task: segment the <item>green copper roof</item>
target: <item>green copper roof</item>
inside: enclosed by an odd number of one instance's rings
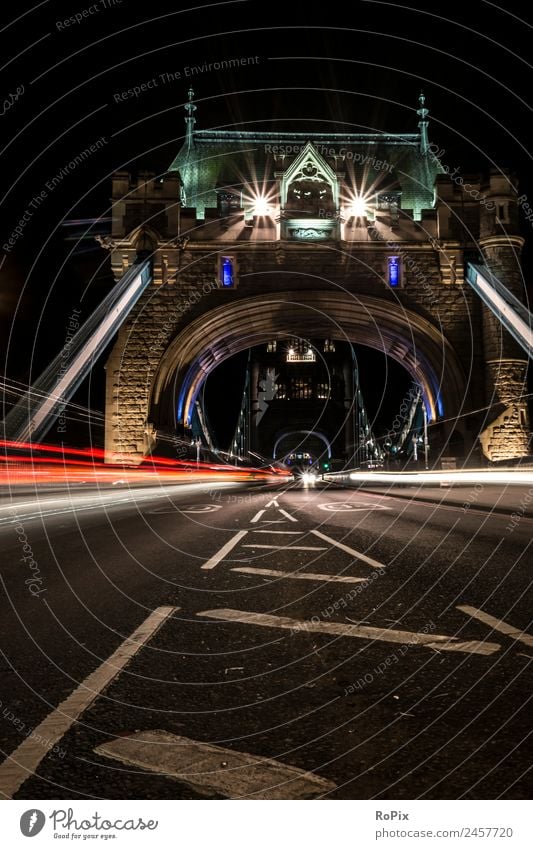
[[[307,142],[311,142],[317,151],[335,172],[344,174],[347,182],[363,194],[370,189],[380,192],[393,188],[402,192],[401,208],[412,209],[416,218],[420,217],[421,210],[433,207],[435,176],[442,171],[434,157],[427,154],[427,112],[421,100],[419,133],[407,134],[361,133],[354,134],[223,130],[194,130],[195,119],[192,104],[192,92],[188,94],[185,142],[170,166],[169,171],[179,171],[183,183],[187,206],[196,207],[198,217],[204,217],[205,209],[217,206],[217,189],[231,186],[234,191],[269,188],[275,179],[275,175],[286,170]]]

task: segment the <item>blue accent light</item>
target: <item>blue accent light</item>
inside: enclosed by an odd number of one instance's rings
[[[234,285],[234,270],[233,261],[231,257],[223,256],[221,263],[221,280],[223,287],[228,288],[232,288]]]
[[[387,258],[388,266],[388,282],[391,287],[398,287],[400,283],[400,258],[397,256],[391,256]]]

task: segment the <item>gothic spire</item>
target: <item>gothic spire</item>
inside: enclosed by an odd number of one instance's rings
[[[188,101],[184,106],[186,114],[185,121],[186,127],[185,144],[184,146],[186,151],[189,152],[194,148],[194,128],[196,121],[194,114],[197,108],[193,101],[194,95],[194,91],[191,85],[188,91]]]
[[[420,132],[420,151],[422,154],[426,154],[429,148],[428,133],[428,122],[427,117],[429,113],[427,108],[425,106],[425,96],[422,90],[418,98],[419,102],[419,109],[417,110],[417,114],[420,118],[418,125]]]

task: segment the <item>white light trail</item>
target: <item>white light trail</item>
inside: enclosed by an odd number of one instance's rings
[[[484,470],[409,472],[352,472],[339,475],[339,478],[348,477],[351,481],[381,483],[397,483],[414,485],[421,484],[445,485],[455,484],[500,484],[529,485],[533,484],[533,469],[526,471],[502,470]],[[325,479],[335,480],[335,475],[326,475]]]

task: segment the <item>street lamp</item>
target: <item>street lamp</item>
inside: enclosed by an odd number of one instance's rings
[[[427,412],[425,404],[423,402],[423,410],[424,432],[424,449],[425,467],[426,471],[429,468],[428,461],[429,444],[428,437],[428,423]]]

